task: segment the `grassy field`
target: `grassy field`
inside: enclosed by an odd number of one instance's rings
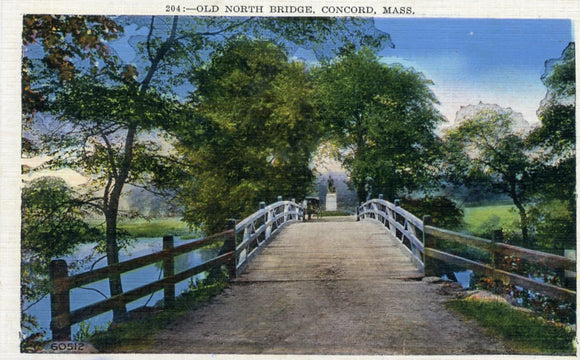
[[[502,337],[516,353],[539,354],[572,354],[576,351],[573,342],[576,332],[559,324],[548,322],[535,316],[516,309],[506,304],[495,302],[486,302],[470,300],[453,300],[446,304],[449,308],[479,323],[493,333]]]
[[[171,218],[162,218],[149,220],[141,219],[120,222],[119,226],[120,228],[129,232],[132,236],[139,237],[160,237],[168,235],[181,236],[189,235],[198,233],[195,229],[191,230],[187,224],[176,217]]]
[[[513,223],[519,219],[519,215],[514,206],[512,205],[488,205],[490,206],[468,207],[464,208],[464,229],[472,233],[478,233],[487,228],[493,228],[497,229],[502,228],[511,228]]]
[[[118,227],[123,230],[127,231],[132,236],[137,238],[142,237],[162,237],[167,235],[171,235],[185,237],[193,236],[195,237],[200,236],[200,232],[195,229],[191,230],[185,222],[181,221],[179,217],[172,217],[168,218],[160,218],[148,220],[146,219],[137,219],[123,220],[119,222]],[[102,224],[102,221],[92,220],[88,222],[94,226]]]

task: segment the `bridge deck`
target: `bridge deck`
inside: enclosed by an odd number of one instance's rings
[[[417,279],[420,274],[379,224],[371,222],[355,222],[353,218],[326,218],[321,221],[291,224],[282,231],[232,286],[206,306],[190,313],[156,336],[156,343],[147,352],[215,353],[326,354],[460,354],[505,353],[506,349],[495,339],[491,339],[472,323],[466,323],[444,309],[443,302],[450,297],[438,294],[441,286]]]
[[[321,222],[310,222],[295,224],[289,227],[259,255],[241,277],[239,281],[290,281],[313,280],[354,280],[365,281],[371,279],[398,279],[422,277],[410,260],[399,248],[394,241],[387,241],[385,229],[368,222],[355,222],[353,217],[341,218],[323,218]]]

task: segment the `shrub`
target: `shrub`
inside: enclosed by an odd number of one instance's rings
[[[462,210],[451,200],[443,196],[438,196],[436,197],[428,197],[421,199],[417,199],[405,198],[401,199],[401,207],[419,217],[426,215],[430,215],[432,219],[432,224],[437,227],[453,230],[462,227],[464,214]]]

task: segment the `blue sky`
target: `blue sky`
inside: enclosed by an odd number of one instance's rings
[[[396,47],[392,49],[385,49],[381,53],[386,63],[398,63],[413,67],[435,82],[433,89],[441,103],[440,111],[452,122],[460,107],[481,102],[498,104],[503,107],[511,107],[514,111],[521,112],[526,120],[532,124],[538,121],[536,114],[540,101],[544,98],[546,90],[540,78],[544,71],[544,62],[549,59],[560,57],[563,50],[573,38],[572,22],[568,20],[548,20],[530,19],[526,20],[494,19],[413,19],[383,18],[375,20],[377,28],[390,34]]]
[[[400,63],[421,72],[436,84],[432,87],[441,104],[438,108],[451,124],[461,106],[491,103],[510,108],[523,114],[524,119],[531,124],[538,123],[536,112],[541,100],[545,97],[546,89],[541,80],[546,60],[559,57],[564,49],[573,38],[572,22],[568,20],[526,19],[488,19],[428,18],[376,18],[375,23],[377,28],[391,35],[395,48],[387,48],[379,53],[386,63]],[[125,29],[128,36],[114,46],[123,54],[126,61],[131,61],[135,54],[128,45],[129,37],[137,35],[145,36],[147,29],[131,26]],[[300,58],[313,58],[308,52],[296,55]]]

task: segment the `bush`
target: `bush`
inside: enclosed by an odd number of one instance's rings
[[[435,197],[428,197],[421,199],[417,199],[405,198],[401,199],[401,207],[420,218],[425,215],[430,215],[432,220],[432,224],[437,227],[453,230],[461,228],[463,224],[463,210],[458,207],[453,201],[443,196],[439,196]]]

